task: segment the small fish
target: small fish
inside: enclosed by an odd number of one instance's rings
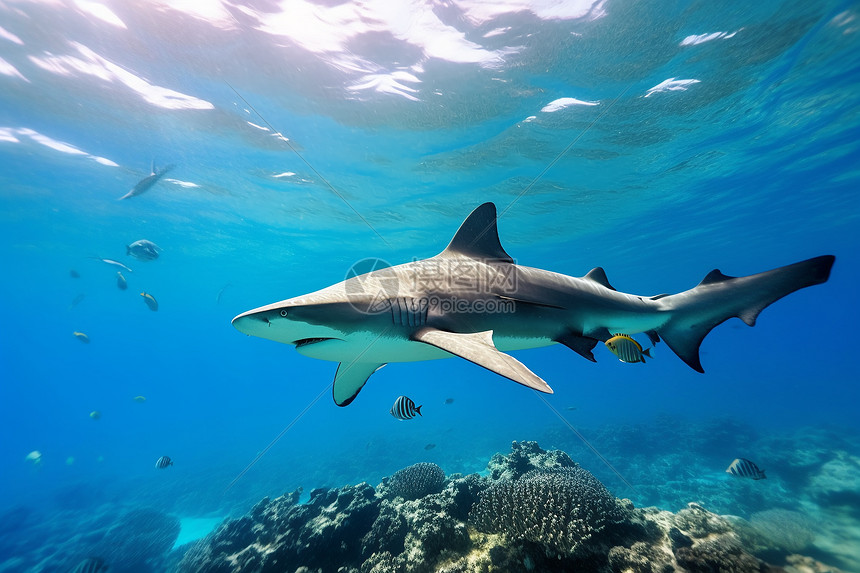
[[[90,418],[94,420],[99,420],[101,417],[101,413],[98,411],[92,411],[89,415]]]
[[[74,457],[70,456],[66,458],[66,465],[71,465],[74,463],[75,459]]]
[[[98,260],[106,264],[120,267],[125,270],[129,272],[133,272],[132,269],[120,262],[110,259],[103,258],[97,257],[91,257]]]
[[[422,406],[415,406],[415,404],[412,400],[405,396],[400,396],[395,400],[394,404],[390,410],[391,415],[400,420],[405,420],[413,418],[416,414],[421,415],[420,410]]]
[[[173,465],[171,458],[167,456],[162,456],[157,460],[155,465],[156,469],[164,469],[168,467]]]
[[[35,450],[25,456],[25,461],[30,461],[36,464],[41,463],[42,455],[39,451]]]
[[[622,334],[616,334],[604,343],[622,362],[629,363],[645,362],[644,356],[651,358],[650,352],[650,348],[644,350],[638,342],[628,335]]]
[[[756,464],[749,460],[742,458],[736,458],[730,465],[725,472],[737,477],[749,478],[755,480],[767,479],[766,478],[765,472],[756,466]]]
[[[169,165],[157,171],[153,162],[151,166],[151,171],[149,175],[141,180],[126,194],[119,199],[122,200],[136,196],[144,193],[150,189],[168,172],[174,168],[174,165]]]
[[[96,557],[90,557],[80,562],[72,571],[72,573],[103,573],[107,572],[109,568],[105,563],[103,559]]]
[[[434,449],[436,446],[436,444],[430,443],[429,443],[423,448],[428,451]]]
[[[138,403],[142,403],[146,402],[146,398],[144,396],[140,395],[135,397],[132,400]]]
[[[75,330],[72,334],[82,342],[88,344],[90,341],[88,335],[82,332],[76,331]]]
[[[142,261],[151,261],[157,259],[162,249],[152,242],[144,239],[133,242],[126,246],[127,251],[126,254]]]
[[[454,403],[454,398],[447,398],[444,402],[444,404],[449,405],[453,403]]]
[[[154,311],[158,311],[158,303],[155,298],[151,295],[142,291],[140,294],[144,299],[145,304],[146,303],[150,310]]]
[[[569,411],[573,411],[577,410],[577,407],[573,406],[569,406],[565,408],[565,409]]]
[[[80,278],[80,274],[74,269],[70,269],[70,277],[73,278]]]
[[[73,300],[69,306],[69,310],[74,308],[82,301],[83,301],[86,295],[83,293],[79,293]]]
[[[121,290],[126,290],[127,288],[127,282],[125,278],[122,274],[121,271],[117,271],[117,287]]]

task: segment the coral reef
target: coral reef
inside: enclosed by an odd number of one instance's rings
[[[377,517],[380,502],[371,486],[363,483],[338,489],[316,489],[311,491],[309,503],[300,505],[296,503],[300,494],[299,490],[273,500],[263,499],[246,515],[236,520],[225,522],[203,542],[196,545],[186,553],[178,567],[180,571],[196,572],[249,571],[295,571],[302,567],[336,571],[342,563],[361,562],[361,539]]]
[[[415,500],[430,494],[440,492],[445,482],[445,474],[441,467],[434,463],[421,462],[402,469],[396,472],[381,485],[379,490],[382,495],[398,496],[408,500]]]
[[[549,470],[567,467],[573,467],[577,465],[565,452],[558,450],[545,451],[538,446],[537,442],[530,441],[522,442],[513,441],[510,454],[506,455],[498,453],[493,455],[487,466],[488,471],[492,480],[501,481],[512,481],[533,470],[545,469]]]
[[[573,554],[583,547],[589,547],[587,542],[609,524],[623,521],[627,517],[624,508],[592,474],[578,466],[533,470],[512,481],[506,480],[491,486],[483,492],[471,515],[473,522],[482,531],[503,533],[510,538],[541,543],[561,554]]]
[[[797,517],[778,512],[761,514],[751,524],[740,518],[716,515],[695,502],[676,513],[653,508],[635,508],[630,501],[614,498],[600,481],[559,450],[544,451],[534,442],[514,443],[508,456],[497,454],[488,462],[487,476],[454,474],[446,479],[436,464],[417,464],[404,469],[374,488],[367,484],[312,491],[308,503],[298,504],[299,492],[259,502],[246,516],[227,522],[187,552],[177,568],[181,572],[222,573],[236,572],[357,573],[460,573],[585,571],[645,573],[694,572],[765,572],[818,573],[828,569],[809,557],[783,555],[783,568],[771,566],[752,553],[764,537],[761,524]]]

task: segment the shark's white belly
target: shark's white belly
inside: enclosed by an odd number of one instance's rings
[[[404,338],[380,336],[374,333],[361,332],[351,334],[344,339],[333,339],[297,347],[299,353],[312,358],[337,362],[347,362],[356,361],[380,364],[396,362],[409,362],[440,359],[454,357],[449,353],[434,346]],[[493,337],[494,344],[502,352],[548,346],[557,343],[547,338],[529,338]]]

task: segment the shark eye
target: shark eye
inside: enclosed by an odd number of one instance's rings
[[[282,317],[286,317],[287,315],[287,311],[285,310],[281,310],[280,312],[280,316]]]

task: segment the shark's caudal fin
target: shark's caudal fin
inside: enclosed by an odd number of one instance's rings
[[[657,331],[669,347],[692,368],[704,373],[699,356],[699,346],[711,329],[732,317],[740,317],[748,326],[753,326],[760,312],[770,304],[799,289],[823,283],[828,280],[835,256],[826,255],[745,277],[729,277],[716,270],[711,271],[696,288],[674,295],[660,297],[672,315],[671,319]]]

